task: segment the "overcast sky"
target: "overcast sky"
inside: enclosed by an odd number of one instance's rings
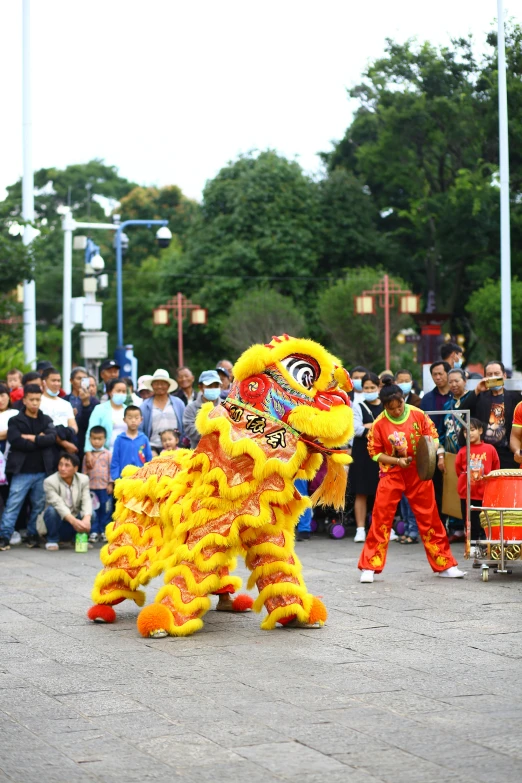
[[[402,41],[410,36],[440,44],[471,32],[480,48],[497,15],[496,0],[372,0],[262,0],[88,0],[32,0],[33,116],[33,168],[82,163],[96,157],[118,167],[121,174],[144,185],[177,183],[188,196],[200,199],[203,186],[226,162],[251,149],[275,148],[313,173],[320,167],[316,152],[329,149],[331,141],[342,137],[353,111],[345,90],[357,82],[367,62],[383,53],[386,36]],[[22,174],[22,0],[2,0],[0,7],[0,62],[2,106],[0,161],[0,192]],[[505,0],[506,15],[520,14],[520,0]]]

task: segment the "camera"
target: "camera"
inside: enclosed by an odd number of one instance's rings
[[[160,248],[164,248],[168,247],[172,239],[172,233],[167,226],[161,226],[156,233],[156,239],[158,244]]]

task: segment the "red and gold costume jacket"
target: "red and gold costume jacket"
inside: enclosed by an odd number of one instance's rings
[[[377,461],[381,454],[400,458],[405,457],[412,457],[415,462],[418,441],[422,435],[431,437],[438,443],[438,434],[434,423],[422,410],[406,404],[403,416],[399,419],[393,419],[384,411],[378,416],[369,431],[367,445],[368,451],[373,460]],[[380,464],[380,468],[383,473],[403,470],[399,467]]]

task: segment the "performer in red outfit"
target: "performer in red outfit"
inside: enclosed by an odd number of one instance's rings
[[[522,469],[522,401],[515,406],[512,428],[510,439],[510,448],[514,455],[514,460]]]
[[[409,502],[417,522],[428,560],[433,570],[442,576],[461,577],[465,574],[457,568],[457,562],[452,555],[445,530],[437,511],[432,481],[419,480],[415,462],[418,441],[422,435],[432,436],[438,442],[437,431],[432,421],[422,410],[405,404],[403,392],[390,378],[385,380],[379,395],[385,409],[376,419],[368,434],[368,451],[371,457],[380,464],[381,473],[372,514],[372,523],[358,565],[361,572],[361,582],[373,582],[374,573],[380,573],[384,567],[395,510],[404,492]]]

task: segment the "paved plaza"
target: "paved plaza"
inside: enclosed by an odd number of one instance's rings
[[[191,638],[148,640],[139,637],[135,624],[137,608],[127,602],[117,608],[119,621],[112,626],[92,625],[85,618],[91,586],[98,567],[98,551],[78,554],[69,549],[54,553],[17,547],[0,555],[0,780],[24,783],[70,783],[94,781],[175,781],[268,783],[275,781],[350,783],[515,782],[522,778],[522,566],[509,577],[492,576],[486,585],[470,567],[465,580],[440,580],[429,572],[422,547],[391,544],[387,571],[372,585],[359,585],[356,566],[360,545],[321,537],[297,546],[310,590],[324,598],[330,617],[325,629],[260,631],[258,615],[208,614],[204,630]],[[149,586],[147,599],[152,600],[159,581]],[[453,550],[460,557],[462,545]]]

